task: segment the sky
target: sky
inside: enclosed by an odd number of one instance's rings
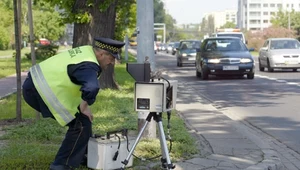
[[[238,0],[161,0],[166,3],[165,4],[165,8],[167,12],[168,13],[177,21],[177,25],[178,24],[201,23],[203,17],[205,13],[220,11],[227,10],[237,9]]]

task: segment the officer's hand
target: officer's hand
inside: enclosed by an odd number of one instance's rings
[[[89,107],[86,101],[82,101],[80,105],[80,112],[88,117],[91,122],[93,121],[93,116]]]

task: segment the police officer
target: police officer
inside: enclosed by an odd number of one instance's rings
[[[94,39],[93,46],[83,46],[71,49],[65,52],[60,53],[30,68],[28,75],[23,85],[23,96],[25,100],[31,107],[40,112],[44,118],[50,117],[56,120],[61,126],[69,126],[68,130],[53,163],[50,166],[50,170],[65,170],[78,168],[85,157],[89,138],[92,134],[92,128],[91,124],[93,117],[89,106],[94,103],[99,90],[98,78],[102,70],[105,70],[110,64],[114,64],[115,60],[119,58],[119,51],[125,44],[122,42],[103,37]]]

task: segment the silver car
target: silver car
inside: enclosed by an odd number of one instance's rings
[[[300,68],[300,44],[298,40],[297,39],[289,38],[271,38],[266,40],[262,48],[261,49],[260,48],[258,62],[259,60],[259,70],[263,72],[265,68],[267,68],[269,72],[273,72],[275,68],[276,69],[291,69],[294,71],[298,71],[296,70]]]

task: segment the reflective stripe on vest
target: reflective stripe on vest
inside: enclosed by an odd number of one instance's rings
[[[51,106],[58,114],[62,119],[64,122],[63,124],[66,124],[70,122],[75,118],[59,101],[51,89],[49,85],[45,79],[42,72],[40,67],[39,64],[37,64],[30,68],[30,72],[32,72],[32,74],[30,75],[34,76],[35,79],[37,84],[40,88],[41,91],[44,95]],[[58,122],[61,124],[63,123],[62,122]]]

